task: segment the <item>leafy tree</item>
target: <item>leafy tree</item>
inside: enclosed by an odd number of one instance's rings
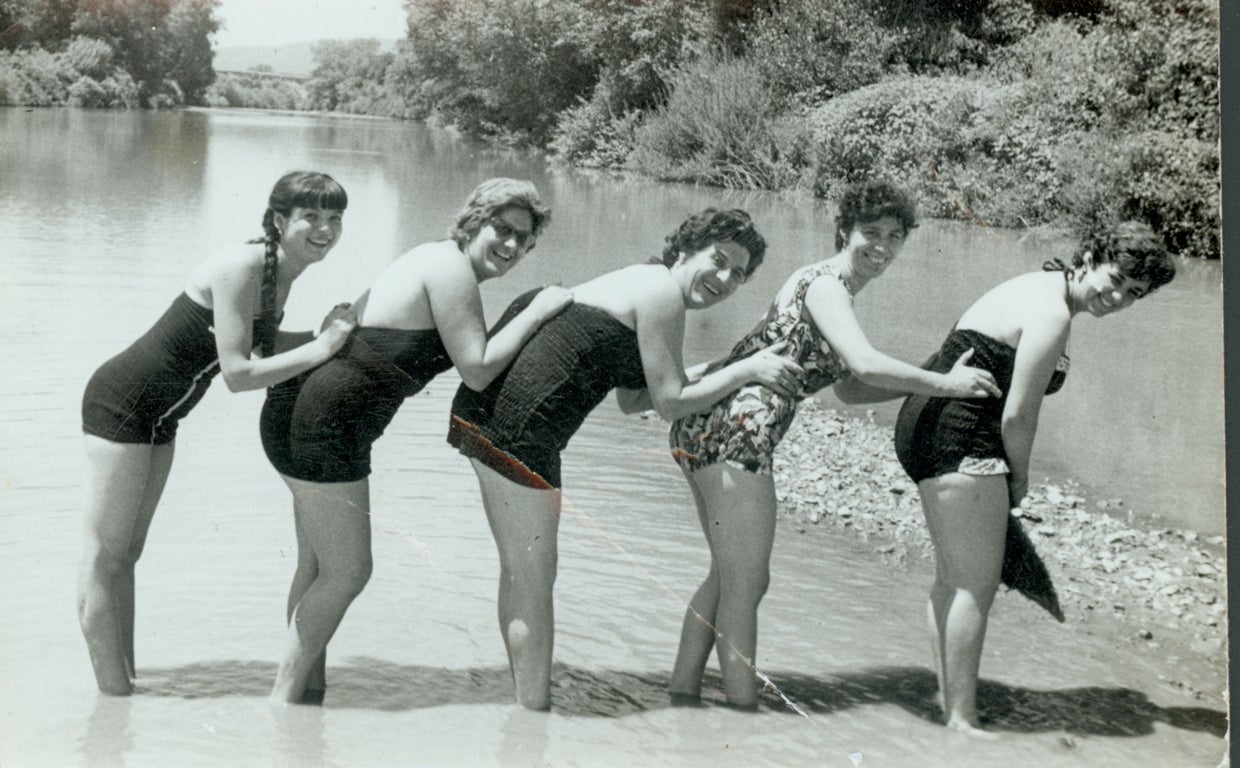
[[[157,90],[163,78],[161,29],[170,10],[171,0],[88,0],[79,6],[74,16],[71,27],[74,34],[96,38],[109,44],[116,53],[119,63],[138,83],[143,97],[147,98]]]
[[[377,102],[382,96],[385,72],[392,59],[391,54],[380,54],[380,43],[374,39],[355,39],[340,41],[325,41],[314,46],[312,52],[316,65],[306,85],[308,95],[307,108],[320,110],[363,111],[355,108],[363,104]]]
[[[214,14],[219,5],[219,0],[178,0],[167,17],[159,53],[164,78],[176,81],[184,93],[186,103],[201,104],[206,90],[215,79],[211,36],[220,30],[220,21]]]

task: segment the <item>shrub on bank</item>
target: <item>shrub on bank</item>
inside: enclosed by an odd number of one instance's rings
[[[814,157],[810,185],[817,195],[835,199],[847,183],[871,177],[885,177],[914,189],[928,215],[967,219],[995,226],[1021,227],[1042,224],[1135,218],[1147,221],[1175,253],[1217,259],[1219,252],[1219,165],[1216,145],[1153,128],[1135,131],[1109,111],[1090,112],[1069,85],[1056,98],[1039,79],[1002,83],[983,78],[915,77],[889,80],[831,100],[810,114],[809,129]]]
[[[72,42],[65,53],[52,53],[39,48],[0,52],[0,106],[66,106],[137,108],[140,102],[137,85],[127,72],[110,64],[108,47],[101,42],[78,38]],[[85,73],[74,66],[75,62],[85,68]]]
[[[718,59],[707,57],[685,66],[672,79],[672,92],[665,107],[650,114],[636,132],[630,163],[636,170],[662,180],[689,181],[731,188],[782,189],[795,186],[808,159],[803,135],[794,121],[778,110],[778,99],[767,86],[758,65],[745,59]]]
[[[305,109],[306,96],[305,89],[301,84],[294,81],[264,77],[259,73],[252,74],[221,73],[205,92],[204,101],[206,106],[290,110]]]
[[[611,94],[604,88],[597,88],[591,99],[565,111],[561,116],[548,150],[559,159],[579,167],[618,169],[625,167],[634,148],[637,130],[644,115],[642,110],[619,111],[613,108]]]
[[[897,35],[881,27],[869,0],[836,0],[826,3],[816,0],[775,0],[746,26],[747,50],[767,85],[777,96],[801,103],[815,103],[878,81],[897,42]]]
[[[1091,138],[1066,144],[1059,167],[1061,208],[1065,217],[1083,227],[1096,222],[1135,218],[1148,222],[1172,251],[1187,256],[1218,259],[1220,252],[1221,202],[1217,145],[1181,137],[1164,131],[1150,130],[1123,136]]]

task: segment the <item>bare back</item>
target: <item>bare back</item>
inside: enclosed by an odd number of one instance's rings
[[[1066,329],[1071,318],[1064,300],[1065,285],[1062,273],[1055,271],[1022,274],[996,286],[981,297],[960,317],[956,327],[961,330],[975,330],[1017,349],[1024,333],[1030,326],[1050,324]]]
[[[477,293],[477,280],[469,268],[468,260],[452,240],[444,240],[418,245],[394,261],[377,277],[368,292],[368,297],[359,320],[359,326],[403,330],[429,330],[437,327],[428,291],[430,281],[437,278],[461,282],[465,292]]]
[[[639,309],[644,307],[658,296],[668,296],[667,291],[658,291],[656,287],[665,287],[669,283],[667,269],[659,265],[642,264],[623,268],[592,279],[572,289],[575,302],[592,306],[607,313],[631,329],[637,330]]]

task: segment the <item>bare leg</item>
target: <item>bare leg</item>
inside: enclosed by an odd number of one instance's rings
[[[927,620],[930,631],[931,652],[938,686],[935,699],[944,717],[946,712],[944,697],[946,686],[942,661],[943,648],[939,617],[946,617],[951,594],[948,588],[948,568],[943,554],[936,545],[935,550],[935,578],[927,604]],[[927,526],[932,542],[937,541],[940,534],[935,527],[935,520],[926,514]]]
[[[674,703],[691,703],[700,700],[702,683],[705,667],[714,648],[716,636],[715,624],[719,598],[719,580],[713,541],[711,537],[707,507],[697,483],[695,473],[688,470],[683,471],[693,497],[700,524],[710,549],[711,559],[708,575],[693,596],[685,612],[677,655],[669,684],[669,691]]]
[[[297,566],[290,588],[287,604],[286,620],[291,626],[295,608],[318,575],[318,559],[308,534],[301,522],[304,512],[297,509],[299,498],[294,493],[294,519],[298,553]],[[321,703],[325,695],[326,683],[325,671],[326,665],[326,651],[324,650],[308,675],[305,692],[300,703]]]
[[[135,591],[135,566],[143,551],[154,515],[170,474],[175,451],[175,443],[152,446],[151,467],[140,512],[131,541],[129,556],[130,567],[121,571],[118,591],[123,619],[122,629],[131,679],[136,678],[135,643],[136,598]]]
[[[294,509],[300,531],[299,541],[307,541],[314,553],[318,571],[292,611],[285,654],[278,670],[271,697],[276,702],[297,702],[303,698],[310,678],[349,606],[369,580],[372,568],[368,480],[330,484],[308,482],[284,477],[295,497]]]
[[[78,614],[100,691],[111,696],[131,694],[134,669],[134,566],[142,551],[152,518],[170,471],[174,450],[172,445],[161,446],[115,443],[93,436],[86,436],[85,443],[89,469],[86,491],[83,556],[79,567]]]
[[[534,489],[513,483],[476,460],[470,460],[479,479],[484,506],[500,557],[500,580],[498,600],[499,623],[508,654],[518,702],[530,710],[550,709],[550,682],[554,635],[553,591],[558,557],[557,541],[562,495],[556,490]]]
[[[769,585],[769,562],[775,534],[776,502],[773,479],[770,475],[754,474],[719,463],[694,472],[695,497],[704,511],[703,523],[712,551],[712,570],[699,592],[706,604],[716,592],[714,619],[718,653],[728,704],[742,708],[757,707],[758,687],[755,666],[758,607]],[[689,677],[701,651],[700,630],[695,629],[690,637],[682,636],[682,643],[688,641],[690,647],[685,650],[685,679]],[[677,685],[682,678],[674,674]],[[717,585],[710,583],[713,576]]]
[[[919,485],[925,514],[937,555],[941,561],[931,595],[932,635],[938,638],[937,663],[942,683],[943,704],[947,726],[967,732],[979,732],[976,698],[981,653],[989,611],[999,584],[1008,514],[1007,484],[1004,476],[976,476],[953,473],[922,481]]]

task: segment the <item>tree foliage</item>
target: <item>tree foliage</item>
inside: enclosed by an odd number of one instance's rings
[[[97,106],[113,103],[100,95],[107,77],[136,86],[141,103],[158,106],[199,103],[215,76],[212,64],[211,35],[218,31],[219,22],[215,15],[219,0],[0,0],[0,49],[20,54],[10,60],[15,65],[33,67],[46,73],[46,61],[33,54],[37,50],[56,56],[69,55],[68,68],[83,62],[89,70],[76,70],[85,80],[70,94],[70,87],[78,80],[74,76],[58,92],[40,92],[39,100]],[[99,44],[112,51],[107,63],[117,71],[104,74],[98,68]],[[4,91],[7,104],[21,98],[19,88]],[[38,80],[41,76],[31,70],[22,76]]]

